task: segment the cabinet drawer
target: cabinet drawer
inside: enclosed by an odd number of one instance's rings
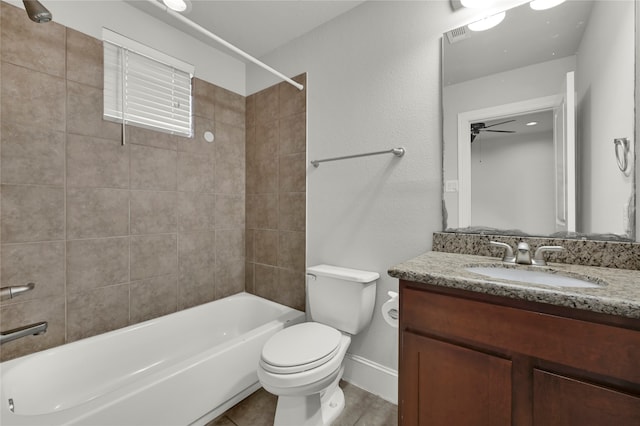
[[[401,290],[401,329],[496,349],[509,353],[517,353],[617,378],[634,383],[640,383],[640,332],[632,330],[514,308],[421,290],[402,285]]]

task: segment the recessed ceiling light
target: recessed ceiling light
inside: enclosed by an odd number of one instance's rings
[[[190,2],[187,0],[162,0],[163,3],[169,8],[175,11],[180,12],[184,12],[190,9]]]
[[[560,4],[565,2],[565,0],[534,0],[529,3],[531,9],[536,10],[544,10],[552,8]]]
[[[490,16],[484,18],[478,21],[472,23],[466,26],[472,31],[483,31],[487,30],[496,26],[503,21],[507,13],[503,11],[503,12]]]
[[[526,122],[526,126],[534,126],[538,124],[538,122],[536,121],[532,121],[527,123]]]

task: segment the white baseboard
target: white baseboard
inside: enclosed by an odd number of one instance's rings
[[[394,404],[397,404],[398,398],[398,375],[397,371],[369,360],[360,356],[347,353],[344,362],[345,369],[343,377],[344,380],[357,386]]]

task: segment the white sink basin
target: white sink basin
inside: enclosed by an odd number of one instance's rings
[[[598,288],[604,285],[590,281],[558,274],[548,270],[541,270],[537,271],[525,269],[521,269],[501,267],[474,266],[466,268],[467,271],[493,278],[520,282],[532,284],[538,284],[559,287],[563,287]]]

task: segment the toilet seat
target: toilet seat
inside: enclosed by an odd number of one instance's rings
[[[277,333],[266,342],[261,353],[260,365],[268,372],[279,374],[292,374],[307,371],[322,366],[334,358],[339,351],[342,335],[339,331],[326,325],[314,322],[307,322],[287,328]]]

